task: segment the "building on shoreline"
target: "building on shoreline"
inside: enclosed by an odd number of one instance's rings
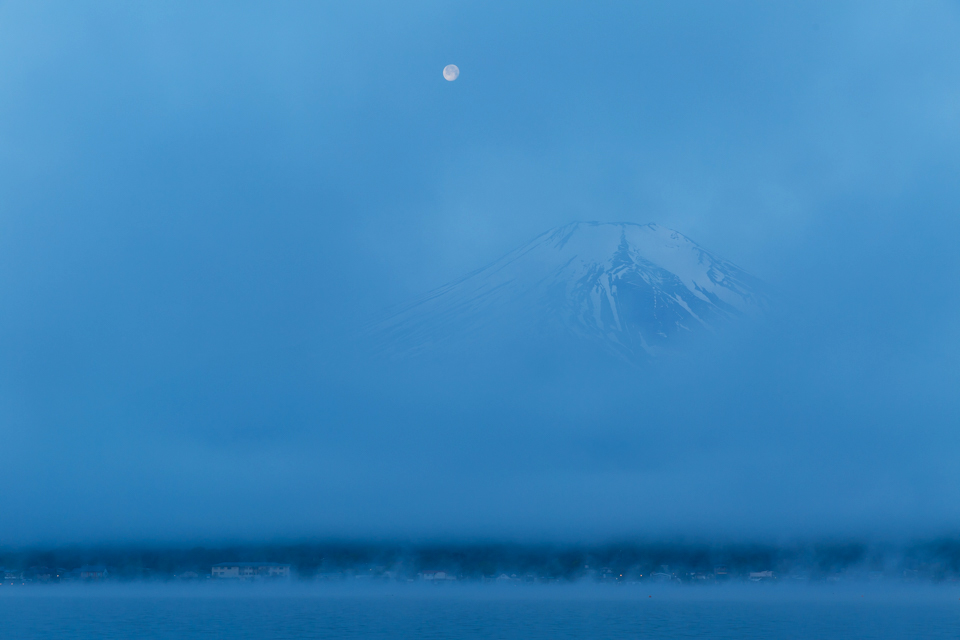
[[[108,577],[109,573],[106,567],[102,565],[85,565],[76,570],[78,575],[81,580],[100,580]]]
[[[768,570],[763,571],[749,572],[748,577],[751,582],[773,581],[776,577],[775,572]]]
[[[213,565],[211,569],[212,578],[223,579],[248,580],[274,578],[290,578],[290,564],[285,564],[266,562],[229,562]]]
[[[435,582],[437,583],[447,581],[456,581],[457,577],[440,570],[423,570],[418,575],[419,578],[424,581]]]
[[[24,584],[24,579],[23,574],[21,571],[13,569],[5,569],[0,567],[0,585],[20,585]]]

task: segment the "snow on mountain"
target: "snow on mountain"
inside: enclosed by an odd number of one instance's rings
[[[760,312],[767,304],[758,281],[733,264],[711,254],[680,233],[655,224],[576,222],[549,231],[491,264],[434,291],[380,323],[375,329],[389,349],[406,353],[424,350],[463,336],[475,335],[490,327],[503,326],[540,333],[558,331],[590,340],[607,349],[631,359],[648,357],[666,349],[682,334],[713,328],[730,319]]]

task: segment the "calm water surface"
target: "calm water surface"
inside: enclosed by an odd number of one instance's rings
[[[453,639],[660,638],[830,639],[837,638],[956,638],[960,637],[960,589],[936,588],[858,592],[855,587],[840,591],[826,589],[680,589],[650,592],[641,588],[483,587],[434,589],[411,587],[357,589],[335,588],[213,588],[207,585],[193,588],[153,587],[36,587],[0,592],[0,617],[3,637],[20,638],[269,639],[306,638],[449,638]]]

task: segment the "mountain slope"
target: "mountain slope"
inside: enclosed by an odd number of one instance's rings
[[[408,354],[499,326],[541,334],[552,332],[578,336],[631,359],[644,358],[669,348],[679,335],[714,328],[728,319],[760,312],[767,303],[758,281],[731,263],[710,254],[681,233],[654,224],[578,222],[553,229],[491,264],[434,291],[380,323],[375,329],[389,349]]]

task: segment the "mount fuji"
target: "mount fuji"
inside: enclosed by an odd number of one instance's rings
[[[507,327],[535,339],[547,335],[578,338],[632,361],[644,360],[670,350],[685,335],[714,330],[731,319],[760,315],[768,303],[761,283],[735,265],[708,252],[679,232],[654,224],[575,222],[546,232],[498,260],[432,292],[388,317],[373,328],[384,348],[397,353],[409,354],[437,348],[464,338],[473,339],[490,330]]]

